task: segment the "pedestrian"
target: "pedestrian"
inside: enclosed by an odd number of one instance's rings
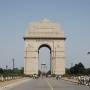
[[[81,77],[79,75],[77,79],[78,79],[78,85],[82,84],[81,83]]]

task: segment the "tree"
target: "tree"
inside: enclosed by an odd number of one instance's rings
[[[86,71],[86,75],[90,75],[90,68],[87,68]]]
[[[70,68],[70,73],[76,75],[86,74],[85,73],[85,69],[84,65],[80,62],[81,63],[75,64],[76,65]]]
[[[24,67],[22,67],[20,71],[23,76],[24,73]]]
[[[0,74],[3,74],[3,70],[4,69],[0,68]]]
[[[69,68],[66,68],[65,71],[66,75],[70,75],[71,73]]]
[[[77,70],[78,68],[78,74],[85,74],[85,68],[83,64],[81,63],[79,63],[78,66]]]

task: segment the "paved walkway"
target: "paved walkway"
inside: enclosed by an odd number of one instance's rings
[[[70,78],[65,77],[61,79],[68,81],[75,83],[78,83],[78,80],[74,79],[70,79]]]
[[[24,82],[28,80],[28,78],[18,78],[20,79],[16,79],[8,81],[0,82],[0,90],[3,90],[1,89],[9,87],[12,88],[10,87],[16,86],[23,83]]]
[[[23,78],[16,78],[18,79],[14,79],[5,81],[0,81],[0,86],[2,86],[2,87],[9,84],[13,83]]]

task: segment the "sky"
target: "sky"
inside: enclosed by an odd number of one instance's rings
[[[46,47],[43,47],[39,49],[39,62],[38,67],[39,65],[39,70],[43,72],[48,72],[51,68],[50,69],[51,65],[50,67],[51,63],[51,58],[50,57],[51,53],[50,55],[50,49]]]
[[[90,0],[0,0],[0,67],[4,67],[4,69],[7,64],[9,69],[10,68],[12,67],[12,60],[14,57],[15,61],[15,67],[22,67],[24,62],[24,42],[23,38],[24,34],[27,30],[29,23],[40,20],[44,17],[46,17],[52,21],[54,21],[60,24],[63,29],[63,30],[65,33],[66,38],[67,38],[65,42],[65,67],[70,67],[72,63],[73,64],[81,62],[85,65],[86,68],[90,67],[90,53],[88,56],[87,54],[90,50]]]

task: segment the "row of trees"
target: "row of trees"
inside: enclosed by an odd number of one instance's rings
[[[6,69],[0,68],[0,76],[6,77],[9,76],[19,76],[23,75],[24,71],[24,68],[18,69],[19,68],[10,69]]]
[[[77,64],[76,64],[70,68],[68,68],[70,69],[66,68],[66,75],[90,75],[90,68],[85,68],[83,64],[81,62]]]
[[[66,75],[72,75],[70,76],[75,75],[90,75],[90,68],[85,68],[83,64],[81,62],[77,64],[76,64],[70,68],[66,68]],[[6,77],[9,76],[20,76],[24,75],[24,68],[18,69],[19,68],[9,69],[4,69],[0,68],[0,76]],[[48,75],[52,72],[48,71],[47,74]],[[39,71],[39,76],[41,73],[41,71]]]

